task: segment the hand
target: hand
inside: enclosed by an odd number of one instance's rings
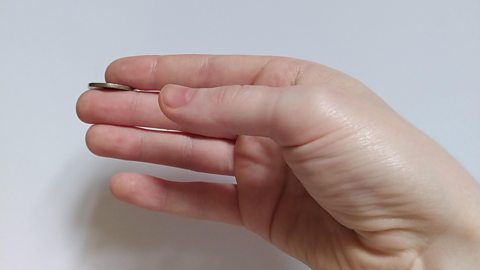
[[[401,118],[361,83],[341,73],[317,64],[288,58],[272,57],[183,55],[179,56],[148,56],[124,58],[113,62],[106,71],[106,81],[130,85],[138,89],[162,89],[159,95],[149,93],[88,91],[79,98],[77,108],[80,119],[93,125],[86,134],[87,145],[92,152],[101,156],[169,165],[198,171],[235,176],[236,185],[203,182],[179,183],[140,174],[123,173],[112,176],[111,191],[120,199],[149,209],[191,217],[242,225],[261,236],[271,243],[315,269],[474,269],[480,264],[478,249],[480,245],[480,193],[478,185],[444,150]],[[147,130],[136,127],[182,130],[177,133]]]

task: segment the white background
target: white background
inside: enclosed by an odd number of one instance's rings
[[[107,190],[108,176],[117,171],[137,171],[179,179],[194,179],[197,175],[187,171],[95,157],[89,153],[84,145],[84,133],[87,127],[75,117],[75,100],[91,81],[103,81],[103,70],[109,62],[119,57],[138,54],[201,53],[284,55],[309,59],[337,68],[365,82],[401,114],[439,142],[479,180],[480,176],[480,126],[480,0],[439,1],[220,1],[147,1],[0,0],[0,269],[63,269],[210,269],[304,269],[303,265],[284,255],[255,236],[239,228],[214,223],[189,220],[150,212],[132,207],[114,200]]]

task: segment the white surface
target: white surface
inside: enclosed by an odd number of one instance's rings
[[[195,178],[195,174],[179,170],[92,157],[85,147],[83,137],[87,126],[79,122],[75,115],[75,101],[88,82],[102,80],[104,67],[117,57],[139,54],[203,53],[279,54],[309,59],[340,69],[365,82],[405,117],[434,138],[451,152],[476,178],[480,179],[480,124],[480,4],[479,0],[439,1],[283,1],[146,1],[0,0],[0,269],[120,269],[280,269],[305,269],[301,265],[242,229],[219,224],[181,219],[145,211],[115,201],[107,191],[107,180],[114,171],[132,170],[181,179]]]

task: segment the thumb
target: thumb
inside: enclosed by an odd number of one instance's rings
[[[176,85],[166,85],[160,92],[159,100],[160,106],[164,114],[179,125],[183,131],[206,136],[224,138],[234,138],[239,135],[262,136],[271,138],[282,146],[295,145],[311,140],[315,133],[305,122],[312,110],[312,103],[316,102],[313,94],[308,91],[298,90],[300,86],[284,87],[276,87],[245,85],[238,85],[209,88],[192,88]],[[318,125],[318,115],[316,121]]]

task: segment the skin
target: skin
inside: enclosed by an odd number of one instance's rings
[[[114,61],[106,70],[106,80],[144,90],[161,89],[161,93],[87,91],[78,99],[77,112],[80,119],[93,125],[86,134],[87,147],[94,153],[101,156],[161,164],[204,172],[234,176],[237,184],[225,184],[202,182],[179,183],[140,174],[120,173],[112,177],[111,190],[118,199],[149,209],[189,217],[242,225],[313,269],[476,269],[480,263],[480,188],[473,178],[437,144],[404,120],[365,86],[351,77],[316,63],[280,57],[191,55],[127,57]],[[172,132],[146,130],[137,127],[157,128],[182,131]]]

